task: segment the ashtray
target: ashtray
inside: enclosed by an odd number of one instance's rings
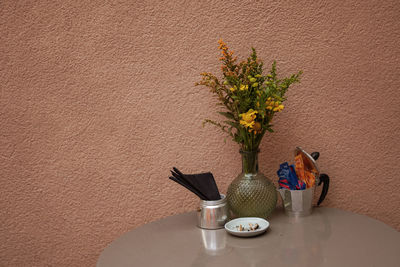
[[[225,224],[225,227],[226,231],[233,235],[241,237],[248,237],[255,236],[259,235],[263,233],[267,230],[269,226],[269,222],[264,219],[256,217],[243,217],[232,220]]]

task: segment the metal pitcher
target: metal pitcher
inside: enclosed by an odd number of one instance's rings
[[[319,199],[317,204],[318,206],[322,203],[326,196],[328,192],[329,186],[329,176],[326,174],[321,174],[317,165],[316,162],[319,156],[319,152],[315,152],[311,153],[311,155],[306,152],[300,147],[296,147],[295,152],[295,156],[300,155],[302,156],[305,169],[314,173],[316,181],[314,186],[310,188],[303,190],[292,190],[281,188],[283,189],[277,189],[281,196],[283,205],[285,212],[288,216],[297,217],[306,216],[312,213],[312,202],[316,184],[317,186],[321,185],[323,182],[323,188]]]

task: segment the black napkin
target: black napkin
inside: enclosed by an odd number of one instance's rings
[[[175,174],[171,171],[175,178],[179,177],[182,181],[186,181],[186,185],[189,185],[195,191],[200,192],[196,195],[202,195],[206,198],[201,199],[208,200],[219,200],[221,197],[213,175],[210,172],[197,174],[184,174],[174,167]],[[186,188],[190,190],[187,186]]]
[[[195,194],[201,199],[204,200],[208,200],[201,192],[187,181],[181,177],[181,176],[176,173],[172,171],[171,172],[173,176],[171,176],[168,178],[183,186]]]

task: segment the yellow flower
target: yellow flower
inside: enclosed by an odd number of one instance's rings
[[[235,86],[234,86],[230,88],[231,93],[232,92],[236,91],[237,87]]]
[[[268,97],[266,103],[265,102],[266,106],[266,109],[271,110],[275,112],[277,111],[281,111],[283,108],[283,104],[282,106],[280,101],[275,101],[275,99],[271,97]]]
[[[244,84],[240,85],[240,89],[241,91],[248,90],[248,85],[242,85]]]
[[[280,101],[266,101],[266,105],[267,105],[266,109],[271,110],[274,112],[279,112],[283,110],[284,109],[284,105],[282,105]]]
[[[252,109],[251,108],[248,112],[240,114],[240,116],[242,119],[240,120],[240,124],[245,126],[247,128],[253,128],[253,127],[255,123],[254,121],[258,112]]]

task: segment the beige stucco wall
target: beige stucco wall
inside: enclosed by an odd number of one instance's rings
[[[322,170],[331,176],[331,189],[324,205],[365,214],[400,229],[400,196],[397,187],[399,175],[400,25],[400,1],[387,1],[163,1],[26,1],[2,0],[0,7],[0,266],[94,266],[102,249],[119,235],[142,224],[170,215],[192,210],[196,207],[197,198],[169,180],[169,168],[176,166],[187,172],[212,171],[222,192],[241,169],[237,145],[230,141],[223,142],[224,135],[210,126],[202,129],[201,122],[204,117],[218,118],[214,99],[207,89],[193,86],[202,71],[219,72],[217,41],[221,36],[236,53],[247,56],[251,46],[257,47],[260,57],[269,65],[275,58],[282,75],[304,69],[304,81],[290,90],[287,109],[274,120],[276,133],[266,136],[261,146],[260,165],[266,175],[276,180],[275,174],[280,162],[292,159],[293,148],[299,145],[311,152],[317,150],[321,152],[319,163]]]

